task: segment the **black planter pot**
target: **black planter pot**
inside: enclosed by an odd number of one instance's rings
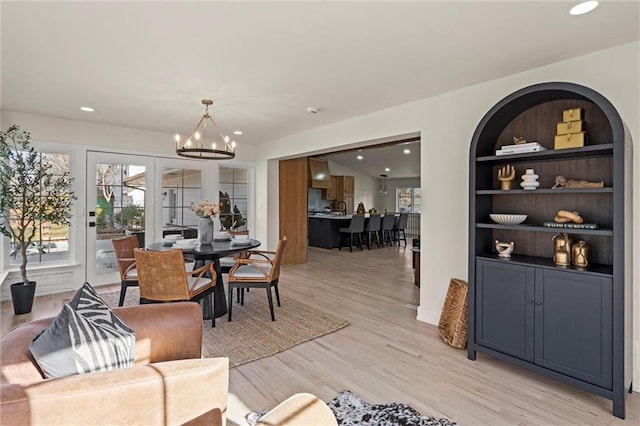
[[[26,286],[21,282],[10,285],[14,311],[15,315],[30,313],[32,309],[36,286],[36,281],[30,281]]]

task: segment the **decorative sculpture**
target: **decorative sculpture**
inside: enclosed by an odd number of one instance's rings
[[[513,137],[513,144],[522,144],[527,143],[527,141],[524,137],[520,136],[521,137]]]
[[[589,265],[588,257],[589,259],[590,250],[588,246],[585,241],[581,240],[577,243],[573,244],[572,249],[572,264],[577,267],[581,268],[585,268]]]
[[[571,222],[574,223],[579,224],[583,223],[584,219],[580,216],[579,212],[575,211],[559,210],[554,218],[554,222],[559,223],[567,223]]]
[[[510,258],[514,248],[514,242],[506,243],[500,242],[499,240],[495,240],[495,247],[499,257]]]
[[[560,175],[555,177],[555,183],[552,187],[552,189],[565,188],[601,188],[605,186],[603,181],[596,182],[592,182],[584,180],[575,180],[567,179],[563,176]]]
[[[498,178],[501,182],[501,190],[510,190],[512,187],[512,182],[515,178],[515,168],[507,164],[498,170]]]
[[[553,237],[554,247],[554,252],[553,261],[557,266],[562,267],[566,267],[570,265],[571,261],[571,247],[573,240],[567,235],[569,234],[558,234]]]

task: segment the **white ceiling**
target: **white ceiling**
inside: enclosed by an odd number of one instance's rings
[[[213,115],[225,133],[240,129],[245,133],[237,138],[239,145],[260,143],[343,120],[639,39],[639,1],[614,2],[604,0],[596,11],[580,17],[569,17],[568,10],[574,2],[553,1],[331,2],[57,2],[1,2],[1,109],[173,133],[188,133],[202,114],[201,98],[214,98]],[[95,113],[84,113],[78,109],[85,104],[95,108]],[[313,115],[304,110],[311,105],[321,110]]]

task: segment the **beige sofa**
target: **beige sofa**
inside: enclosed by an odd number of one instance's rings
[[[75,424],[135,424],[154,425],[191,424],[224,425],[226,421],[229,367],[227,358],[201,359],[202,325],[201,308],[195,303],[181,302],[166,304],[154,304],[114,309],[118,316],[136,332],[135,365],[131,368],[77,375],[56,379],[45,379],[28,350],[28,344],[38,333],[49,325],[52,318],[34,321],[19,326],[0,340],[0,425]],[[295,400],[278,407],[283,424],[305,424],[304,417],[299,417],[300,421],[289,422],[304,411]],[[317,417],[317,424],[336,424],[330,409],[316,411],[324,402],[310,404],[315,408],[307,413],[315,417],[319,411],[327,417]],[[293,410],[293,414],[286,414],[287,406]]]

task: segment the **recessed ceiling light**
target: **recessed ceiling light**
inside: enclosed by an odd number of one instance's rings
[[[389,168],[385,168],[385,171],[388,172],[392,169]]]
[[[592,11],[593,10],[598,6],[598,1],[592,0],[588,1],[586,1],[582,2],[571,8],[569,13],[572,15],[580,15],[585,14]]]
[[[362,155],[358,155],[356,158],[359,160],[363,160],[364,157]]]
[[[234,131],[233,133],[236,135],[241,135],[244,133],[241,131]]]
[[[409,154],[412,152],[408,149],[404,149],[404,154]]]
[[[81,109],[81,110],[85,112],[94,112],[94,108],[86,106],[83,106],[79,108]]]

